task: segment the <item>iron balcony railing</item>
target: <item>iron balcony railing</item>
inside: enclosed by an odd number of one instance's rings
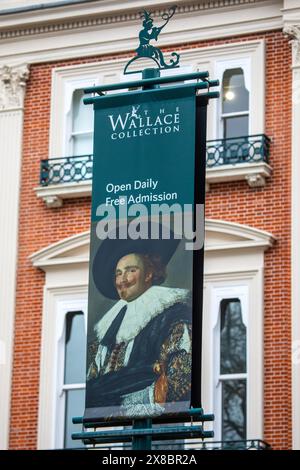
[[[259,135],[244,136],[233,138],[213,140],[207,141],[206,156],[206,160],[207,168],[211,168],[230,164],[253,163],[262,162],[269,163],[270,139],[264,134],[257,134]]]
[[[193,451],[203,451],[214,450],[212,451],[225,450],[259,450],[257,451],[266,450],[273,450],[270,444],[265,441],[257,439],[253,439],[251,440],[243,440],[221,441],[200,441],[191,443],[191,442],[177,442],[175,443],[170,441],[164,442],[152,443],[152,450],[160,450],[171,451],[178,450],[182,451],[186,450]],[[109,451],[122,450],[132,450],[132,444],[126,443],[114,443],[116,444],[96,445],[92,448]],[[88,448],[83,445],[80,447],[74,447],[73,450],[84,450]]]
[[[213,168],[231,164],[255,163],[262,162],[268,163],[269,159],[270,139],[264,134],[245,136],[227,139],[209,140],[207,143],[206,160],[207,168]],[[41,161],[40,182],[41,186],[47,186],[57,184],[80,182],[92,179],[93,155],[82,155],[69,157],[53,158]]]
[[[251,440],[243,440],[221,441],[216,441],[208,442],[210,441],[205,442],[205,441],[199,443],[196,447],[197,450],[272,450],[271,445],[266,442],[262,440],[256,439]]]
[[[243,440],[221,441],[205,441],[199,440],[196,442],[178,442],[175,444],[171,442],[165,443],[166,442],[154,443],[152,445],[153,450],[220,450],[272,450],[272,447],[267,442],[257,439],[251,440]],[[114,449],[112,445],[108,449],[113,450]],[[130,450],[130,445],[127,446],[128,450]],[[126,443],[123,448],[126,449]]]
[[[53,158],[41,161],[40,180],[40,184],[43,186],[47,186],[55,184],[71,183],[92,180],[93,159],[93,155],[82,155],[80,156],[65,157],[57,158]]]

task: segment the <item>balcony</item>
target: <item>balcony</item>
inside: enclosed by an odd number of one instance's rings
[[[266,179],[272,175],[272,169],[269,164],[270,139],[263,134],[227,139],[211,140],[207,141],[206,163],[207,167],[206,176],[206,191],[210,189],[211,184],[232,181],[246,180],[250,187],[263,187],[266,183]],[[41,161],[40,186],[35,189],[37,196],[43,199],[48,207],[60,207],[64,199],[89,196],[91,192],[91,187],[93,160],[93,155],[83,155],[81,156],[54,158]]]
[[[226,450],[233,451],[244,451],[248,450],[265,451],[273,450],[270,444],[260,439],[244,440],[222,441],[198,440],[191,441],[176,441],[176,443],[172,443],[171,441],[167,441],[158,443],[152,442],[152,450],[159,450],[172,451],[176,450],[185,451],[219,451],[217,450],[226,451]],[[127,443],[117,443],[115,444],[100,445],[102,450],[111,451],[119,450],[130,451],[132,450],[132,445]],[[83,447],[77,447],[78,450],[83,450]],[[97,445],[94,446],[97,450]]]
[[[269,164],[269,157],[271,140],[264,134],[245,136],[227,139],[222,139],[207,141],[206,163],[207,167],[206,174],[207,191],[211,183],[216,183],[230,181],[237,181],[245,179],[250,187],[263,187],[266,183],[266,179],[271,176],[272,170]]]

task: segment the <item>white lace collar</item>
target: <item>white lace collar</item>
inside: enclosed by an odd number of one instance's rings
[[[116,338],[117,343],[124,341],[127,342],[133,339],[150,321],[161,313],[166,309],[179,302],[187,302],[189,291],[185,289],[163,287],[159,286],[152,286],[138,298],[130,302],[121,299],[113,306],[95,326],[95,330],[99,341],[102,340],[109,327],[123,306],[127,304],[127,310]]]

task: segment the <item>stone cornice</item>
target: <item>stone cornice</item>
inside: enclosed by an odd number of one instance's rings
[[[29,76],[29,70],[28,66],[24,64],[12,67],[5,65],[0,68],[0,110],[6,110],[22,108],[23,104],[26,82]]]
[[[19,27],[14,26],[0,28],[0,40],[16,38],[41,34],[46,34],[78,29],[109,25],[116,23],[136,22],[140,20],[140,7],[132,11],[124,10],[120,5],[120,9],[118,13],[106,14],[99,14],[96,10],[92,16],[91,13],[85,15],[83,10],[78,18],[67,21],[67,14],[62,22],[57,18],[53,17],[51,21],[47,20],[46,21],[41,18],[39,22],[35,24],[34,19],[29,27],[20,27],[26,23],[25,18],[23,22],[19,22]],[[177,6],[177,14],[189,14],[195,12],[199,12],[207,10],[230,7],[228,8],[240,7],[260,3],[264,0],[205,0],[207,1],[189,2],[183,2]],[[155,4],[149,8],[153,13],[153,17],[160,19],[164,6],[162,3],[159,8],[155,8]]]
[[[291,39],[290,43],[292,44],[293,56],[293,67],[300,67],[300,21],[299,24],[291,24],[285,25],[283,30],[285,34],[292,38]]]

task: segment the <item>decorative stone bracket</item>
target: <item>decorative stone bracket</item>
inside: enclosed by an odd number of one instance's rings
[[[298,24],[289,24],[285,25],[283,31],[287,36],[291,37],[291,42],[293,54],[293,66],[296,67],[300,67],[300,23]]]
[[[24,64],[23,65],[11,66],[3,65],[5,66],[0,67],[0,110],[6,110],[18,108],[23,108],[23,103],[24,99],[26,82],[29,76],[29,69],[28,65]]]
[[[58,208],[62,206],[65,199],[72,199],[77,198],[86,197],[91,195],[92,187],[92,183],[91,179],[86,181],[71,183],[66,183],[54,185],[44,186],[40,186],[34,189],[38,198],[41,198],[45,203],[48,208]]]
[[[206,170],[206,191],[210,191],[210,185],[213,183],[218,183],[238,181],[247,181],[248,185],[252,188],[256,188],[265,186],[267,179],[271,177],[272,173],[272,167],[268,164],[264,162],[258,162],[258,163],[227,165],[222,166],[209,169]]]
[[[246,177],[245,177],[247,182],[249,186],[254,188],[258,187],[262,187],[265,186],[266,182],[266,180],[265,176],[259,173],[252,173],[254,174],[246,175]]]
[[[62,198],[61,198],[57,196],[52,196],[48,195],[50,196],[45,196],[44,199],[45,202],[47,207],[50,208],[57,208],[62,206],[63,202]]]

